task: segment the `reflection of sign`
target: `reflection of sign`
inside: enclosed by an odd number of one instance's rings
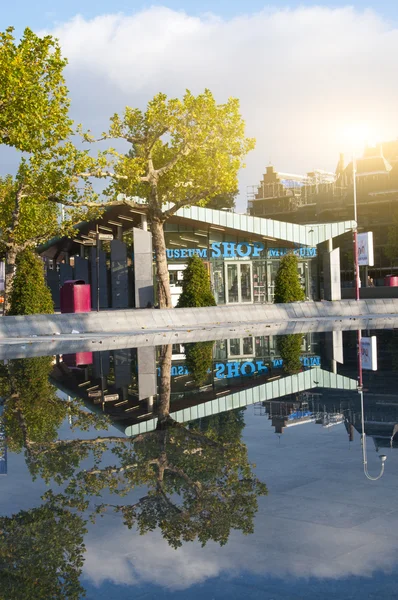
[[[251,376],[256,372],[263,373],[268,371],[268,368],[261,359],[254,361],[237,362],[219,363],[215,365],[216,370],[215,377],[216,379],[229,378],[233,378],[243,376]]]
[[[374,264],[373,236],[373,232],[368,232],[364,233],[357,234],[358,252],[358,264],[361,266],[373,266]]]
[[[225,242],[215,242],[210,245],[209,252],[207,248],[180,248],[166,249],[168,259],[177,259],[188,258],[196,255],[202,258],[225,258],[229,259],[240,258],[256,258],[260,257],[265,249],[265,245],[259,241],[252,244],[244,242],[243,243]],[[267,258],[277,258],[283,256],[289,252],[293,252],[296,256],[303,258],[312,258],[317,256],[317,251],[316,247],[300,247],[295,249],[283,248],[267,248]]]
[[[257,372],[261,374],[268,372],[269,369],[263,360],[257,359],[259,360],[235,361],[231,361],[223,363],[219,362],[214,364],[215,375],[215,379],[234,378],[238,377],[251,376]],[[301,356],[300,361],[304,367],[320,367],[320,356]],[[171,377],[189,375],[190,373],[186,365],[171,366]],[[271,363],[273,368],[281,368],[283,365],[283,358],[273,359]],[[160,376],[160,367],[158,367],[157,371]]]
[[[361,352],[362,368],[365,370],[371,370],[376,371],[378,367],[377,362],[377,339],[375,335],[371,337],[362,337],[361,342]]]
[[[4,407],[0,405],[0,475],[7,475],[7,448],[5,432],[3,416]]]
[[[101,397],[103,391],[99,390],[88,391],[88,397],[91,398],[96,398]]]
[[[306,356],[304,357],[300,357],[300,361],[304,367],[319,367],[321,363],[320,362],[320,357],[318,356]],[[279,368],[283,366],[283,362],[284,362],[282,358],[278,358],[273,360],[272,363],[273,368]]]
[[[101,241],[112,241],[113,239],[113,235],[111,234],[99,233],[98,235],[98,239]]]

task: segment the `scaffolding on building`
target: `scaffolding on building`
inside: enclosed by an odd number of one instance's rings
[[[333,195],[342,195],[341,186],[336,183],[336,174],[320,170],[317,170],[303,175],[284,173],[275,173],[275,181],[271,182],[262,181],[256,185],[247,186],[247,195],[248,211],[250,214],[255,203],[265,201],[286,200],[284,208],[290,210],[296,210],[302,206],[315,203],[315,197],[322,191],[326,191]],[[276,211],[280,208],[275,206]]]

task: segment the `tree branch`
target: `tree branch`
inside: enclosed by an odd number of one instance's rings
[[[164,212],[164,217],[167,218],[174,215],[179,209],[185,206],[196,205],[199,201],[204,199],[215,194],[217,190],[216,188],[212,188],[205,190],[200,194],[195,195],[190,197],[189,196],[184,199],[179,201],[174,204],[171,208]]]
[[[202,486],[199,481],[194,481],[181,469],[172,465],[168,464],[165,466],[165,470],[169,471],[177,475],[185,481],[189,486],[195,490],[196,497],[197,496],[199,496],[202,490]]]

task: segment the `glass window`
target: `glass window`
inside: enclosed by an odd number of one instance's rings
[[[239,356],[241,355],[240,342],[241,342],[240,338],[237,338],[229,340],[229,355],[232,356]]]
[[[253,338],[251,337],[245,337],[247,338],[243,338],[243,350],[242,354],[245,355],[253,355]]]

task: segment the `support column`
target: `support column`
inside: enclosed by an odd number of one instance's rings
[[[340,248],[333,249],[335,250],[327,251],[324,255],[323,260],[324,282],[324,299],[330,301],[341,300],[341,288],[340,265]],[[328,240],[328,249],[332,244],[332,240]]]
[[[153,306],[154,302],[153,267],[152,233],[141,229],[133,228],[134,242],[134,277],[135,299],[135,308],[145,308]]]
[[[153,405],[153,396],[157,394],[157,382],[156,359],[156,347],[140,347],[137,349],[138,371],[138,394],[139,400],[148,399],[148,412]]]

